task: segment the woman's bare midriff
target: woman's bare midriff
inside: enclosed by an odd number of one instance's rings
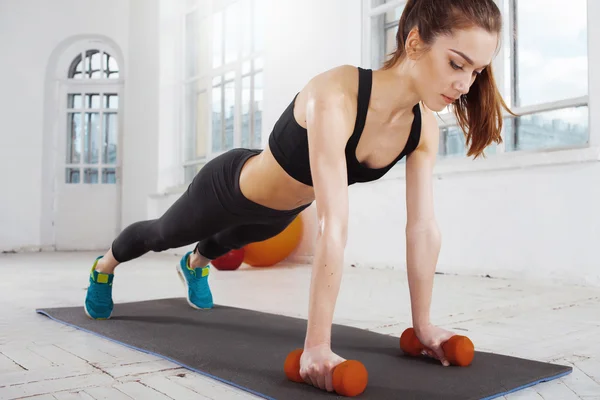
[[[240,189],[243,195],[250,200],[263,206],[278,210],[291,210],[314,201],[314,191],[312,187],[304,184],[294,179],[285,172],[275,159],[267,145],[261,153],[248,159],[242,168],[240,176]]]

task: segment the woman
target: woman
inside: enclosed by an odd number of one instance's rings
[[[341,66],[314,77],[297,95],[276,124],[265,150],[234,149],[216,158],[203,167],[180,199],[160,219],[133,223],[119,235],[108,252],[97,259],[92,270],[85,309],[90,318],[109,318],[113,307],[111,292],[115,266],[149,252],[179,247],[199,241],[195,249],[181,259],[178,271],[188,287],[188,302],[194,308],[211,308],[213,304],[208,282],[209,261],[233,249],[271,237],[282,231],[302,211],[316,200],[319,228],[311,280],[307,331],[301,363],[301,374],[307,383],[332,392],[331,369],[345,360],[331,351],[331,326],[342,274],[343,256],[347,238],[348,212],[348,184],[378,180],[399,160],[406,156],[407,223],[406,227],[407,265],[413,323],[418,338],[431,350],[428,354],[448,365],[440,345],[453,334],[433,325],[429,316],[434,273],[440,248],[440,234],[435,220],[432,193],[432,173],[438,149],[439,131],[434,114],[452,103],[459,123],[466,133],[468,155],[479,156],[490,143],[501,143],[502,107],[507,108],[497,90],[490,65],[498,47],[502,24],[501,15],[493,0],[415,0],[407,2],[399,23],[396,51],[381,70],[372,71],[350,66]]]

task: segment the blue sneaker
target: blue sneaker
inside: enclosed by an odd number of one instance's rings
[[[177,267],[177,271],[182,281],[188,290],[187,295],[188,304],[192,307],[198,309],[209,309],[213,307],[213,297],[208,282],[208,278],[210,266],[208,265],[202,268],[191,268],[189,265],[189,255],[193,252],[187,252],[181,259]]]
[[[114,305],[112,299],[112,285],[114,274],[99,273],[95,269],[99,259],[103,257],[101,256],[95,260],[90,274],[89,283],[86,296],[84,309],[87,316],[93,319],[100,320],[109,319],[111,315]]]

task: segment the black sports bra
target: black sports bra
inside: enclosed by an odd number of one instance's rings
[[[357,182],[367,182],[377,180],[383,176],[400,160],[414,151],[419,143],[421,132],[421,116],[419,104],[416,104],[413,108],[414,119],[411,128],[410,134],[405,147],[392,163],[382,168],[370,168],[360,163],[356,157],[356,150],[366,121],[372,86],[372,70],[359,68],[359,81],[357,115],[354,130],[345,147],[348,184],[351,185]],[[269,139],[269,147],[275,159],[290,176],[302,183],[312,186],[312,178],[310,165],[307,132],[296,120],[293,112],[296,99],[298,95],[297,93],[292,102],[285,110],[275,125]]]

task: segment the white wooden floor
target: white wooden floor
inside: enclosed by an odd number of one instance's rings
[[[0,399],[173,399],[249,399],[251,395],[181,368],[176,365],[63,325],[35,313],[36,308],[44,307],[82,305],[90,267],[96,254],[87,253],[0,254]],[[507,395],[505,399],[600,400],[600,289],[484,278],[437,275],[432,316],[434,323],[469,336],[480,350],[567,364],[574,368],[574,372],[564,378]],[[397,271],[349,268],[345,274],[336,312],[336,322],[399,336],[409,324],[409,298],[405,273]],[[292,266],[273,269],[257,269],[246,267],[234,272],[221,272],[213,269],[211,283],[216,303],[278,313],[305,318],[310,271],[309,266]],[[173,267],[179,258],[165,254],[149,254],[118,268],[114,284],[114,298],[117,308],[119,302],[180,296],[185,294]]]

